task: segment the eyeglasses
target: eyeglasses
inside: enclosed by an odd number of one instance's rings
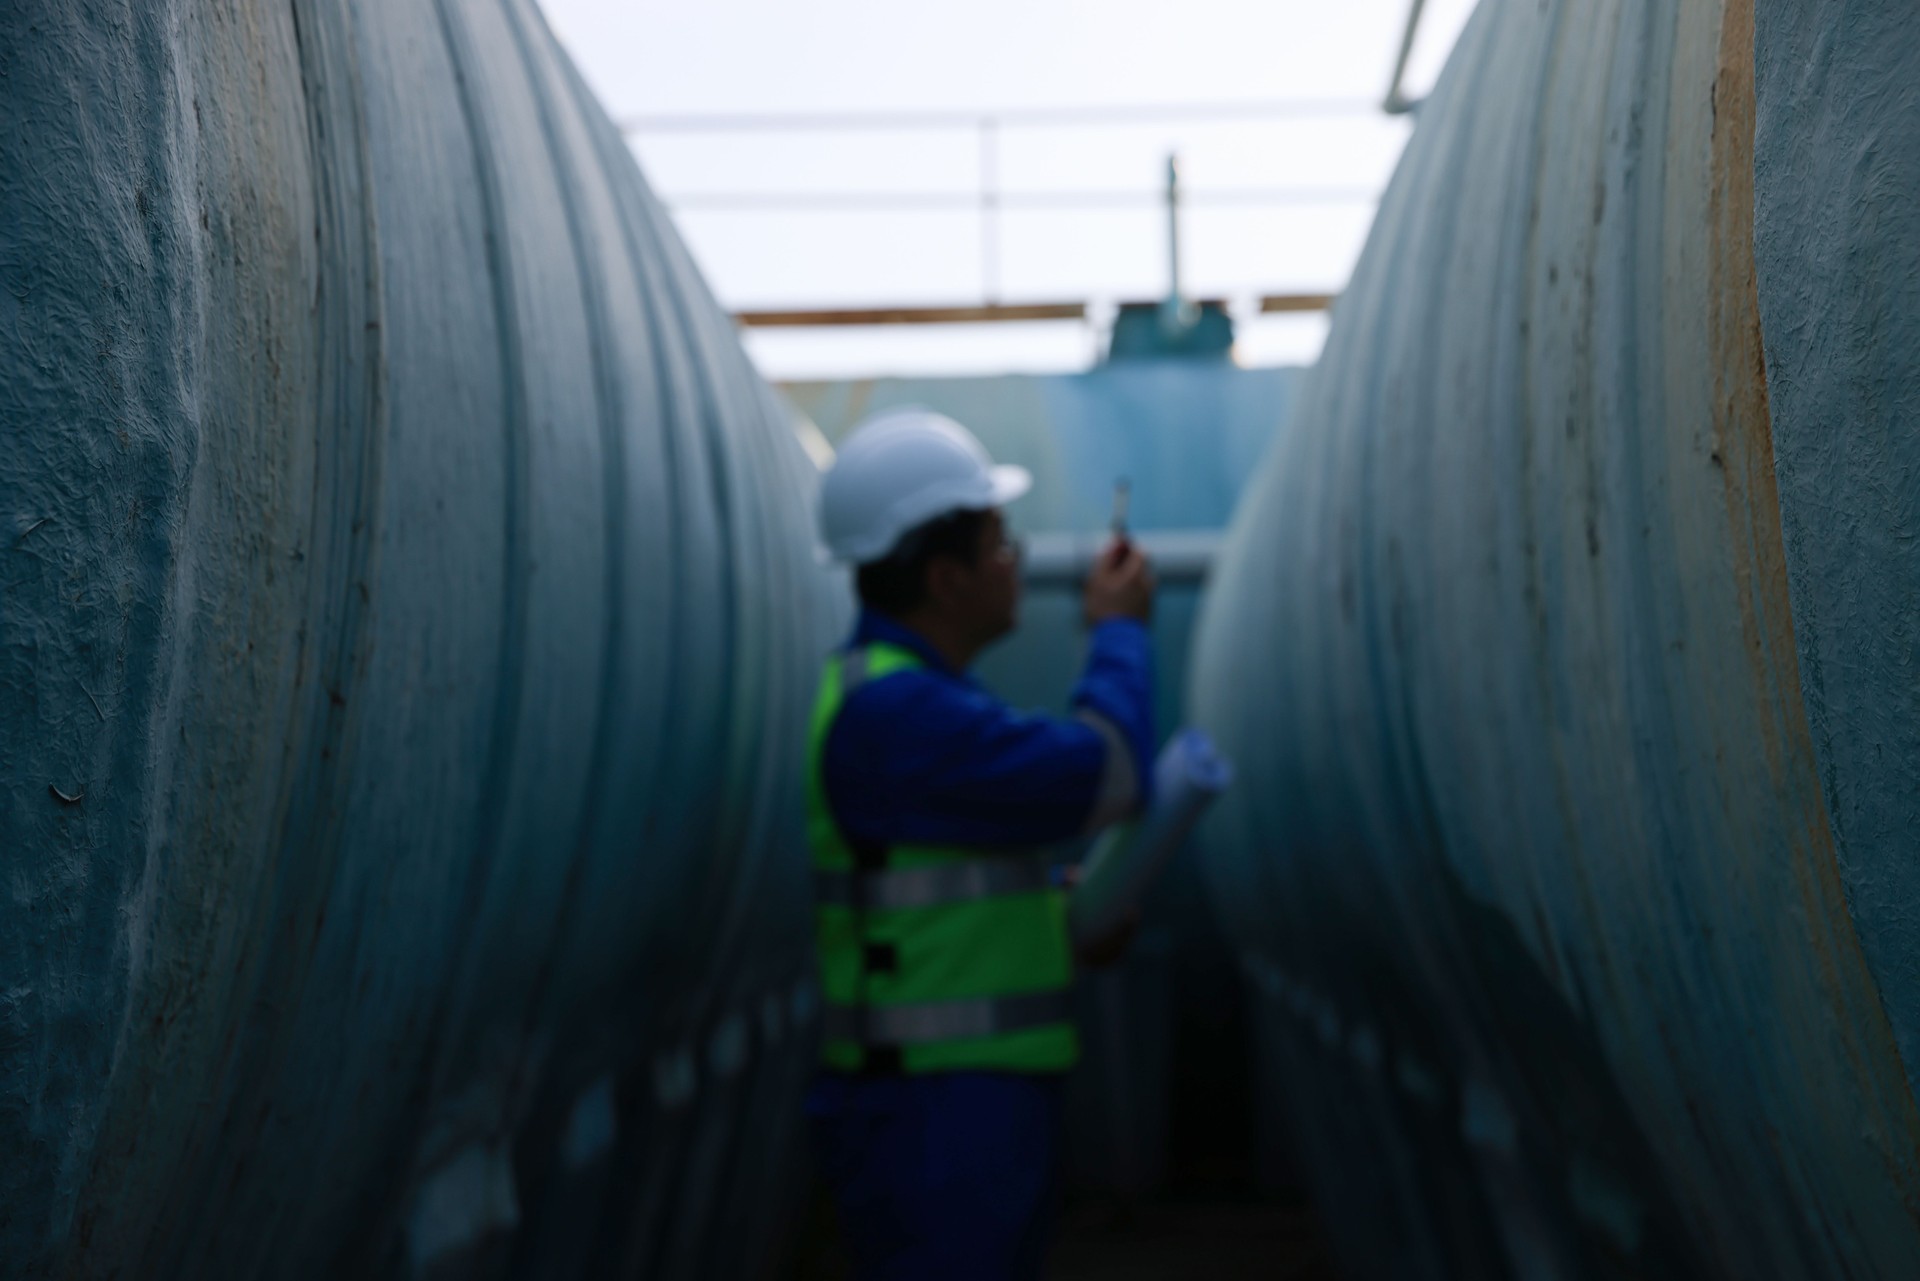
[[[910,563],[921,556],[932,533],[932,525],[914,529],[896,545],[884,560],[892,562]],[[1025,550],[1023,540],[1016,536],[1002,524],[996,543],[984,550],[984,559],[1005,561],[1018,565],[1024,558]]]

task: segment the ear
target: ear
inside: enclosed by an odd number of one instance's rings
[[[927,603],[938,610],[951,605],[964,591],[963,579],[967,572],[966,567],[957,559],[946,556],[935,556],[928,561],[925,572],[926,596]]]

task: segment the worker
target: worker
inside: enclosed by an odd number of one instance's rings
[[[854,566],[861,613],[849,643],[829,659],[810,728],[809,823],[825,1001],[824,1065],[808,1100],[824,1179],[837,1204],[843,1237],[860,1281],[991,1281],[1039,1277],[1057,1190],[1063,1078],[1079,1053],[1069,998],[1074,966],[1061,885],[1040,850],[1134,814],[1145,804],[1150,777],[1152,676],[1148,629],[1155,584],[1145,554],[1122,538],[1099,555],[1082,592],[1090,646],[1068,718],[1021,713],[994,698],[968,674],[978,654],[1015,628],[1020,595],[1019,554],[1001,508],[1030,488],[1023,468],[993,465],[978,441],[951,418],[913,409],[872,418],[848,438],[822,483],[821,530],[834,558]],[[1131,933],[1093,941],[1081,961],[1112,960]]]

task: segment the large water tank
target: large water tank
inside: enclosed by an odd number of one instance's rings
[[[1920,1267],[1920,1059],[1920,867],[1911,856],[1920,771],[1916,638],[1920,255],[1920,31],[1907,8],[1877,0],[1806,6],[1771,0],[1483,0],[1420,119],[1308,388],[1243,505],[1196,643],[1193,705],[1242,770],[1211,831],[1210,883],[1262,998],[1263,1089],[1290,1109],[1319,1203],[1353,1272],[1363,1277],[1906,1277]]]
[[[0,1271],[13,1275],[328,1277],[506,1268],[522,1275],[752,1276],[788,1197],[814,1004],[798,790],[806,703],[846,604],[813,558],[809,466],[624,147],[527,0],[64,0],[0,7],[0,929]]]

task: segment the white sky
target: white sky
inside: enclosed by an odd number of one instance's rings
[[[1405,0],[893,0],[539,0],[553,26],[614,118],[750,113],[1008,110],[1311,99],[1377,103],[1384,94],[1406,18]],[[1167,286],[1164,212],[1155,202],[1169,151],[1181,155],[1183,185],[1197,201],[1182,214],[1184,284],[1189,294],[1227,297],[1241,307],[1265,293],[1337,292],[1347,278],[1411,124],[1363,110],[1295,119],[1002,127],[997,138],[998,182],[1002,192],[1126,192],[1142,201],[1122,208],[1002,209],[997,222],[999,300],[1113,302],[1161,296]],[[987,286],[981,215],[975,210],[716,209],[688,206],[675,218],[723,303],[731,308],[965,304],[983,301]],[[632,142],[649,179],[665,201],[710,194],[904,193],[977,195],[982,175],[980,133],[968,127],[934,131],[638,132]],[[773,379],[1084,368],[1098,347],[1089,325],[1058,324],[750,332],[747,342]],[[1318,355],[1325,321],[1309,316],[1245,319],[1237,356],[1247,364],[1308,362]],[[1430,88],[1472,6],[1472,0],[1428,0],[1406,84],[1414,97]],[[1205,206],[1203,193],[1254,188],[1326,193],[1314,204]]]

